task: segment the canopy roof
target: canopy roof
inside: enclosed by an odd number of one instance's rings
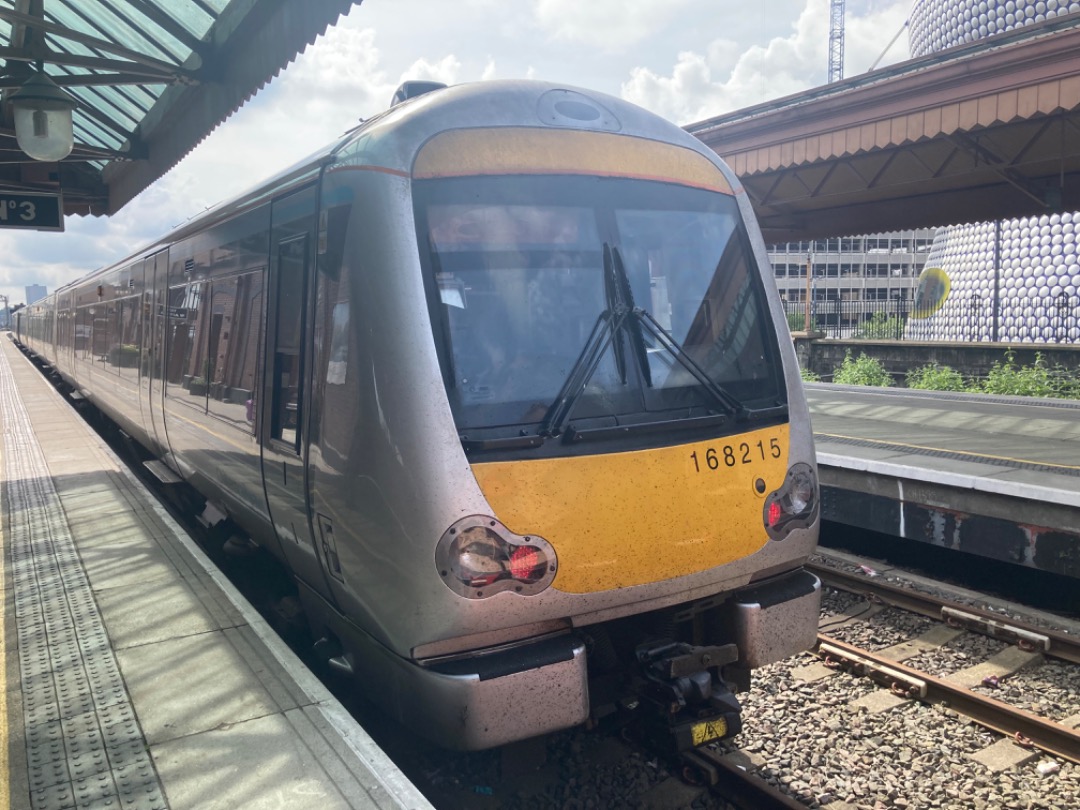
[[[0,106],[0,193],[62,193],[64,214],[112,214],[170,169],[352,6],[353,0],[119,0],[0,0],[0,85],[5,103]],[[61,163],[41,163],[28,158],[16,144],[8,98],[37,67],[80,102],[74,113],[75,149]]]

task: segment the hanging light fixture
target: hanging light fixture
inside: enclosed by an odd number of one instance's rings
[[[13,108],[16,137],[19,147],[31,158],[42,161],[53,162],[61,160],[71,152],[74,144],[72,113],[78,102],[43,72],[39,70],[30,76],[10,99]]]

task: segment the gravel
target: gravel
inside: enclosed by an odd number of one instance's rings
[[[1067,810],[1080,809],[1080,766],[1036,753],[1025,763],[997,772],[971,758],[1002,738],[946,708],[906,702],[876,713],[852,703],[885,695],[886,691],[868,679],[837,670],[818,680],[802,680],[808,666],[820,660],[808,653],[756,670],[751,690],[741,695],[744,729],[734,741],[716,746],[721,751],[739,751],[756,765],[758,774],[811,808],[840,807],[867,810]],[[419,784],[440,810],[602,810],[609,807],[648,810],[730,809],[724,801],[680,780],[677,766],[626,741],[608,726],[591,731],[576,729],[497,751],[457,756],[441,752],[426,753],[420,771],[428,784]],[[1020,671],[993,688],[979,690],[1057,721],[1080,713],[1080,668],[1051,660]],[[851,643],[878,649],[920,636],[934,621],[888,607],[861,621],[838,624],[867,603],[861,596],[825,588],[820,612],[828,633]],[[1008,645],[973,633],[964,633],[942,648],[922,653],[904,663],[943,675],[984,661]],[[881,574],[893,582],[910,584],[903,577]],[[974,595],[966,603],[987,606]]]
[[[1080,767],[1045,756],[1018,767],[996,774],[969,757],[1000,738],[946,709],[911,702],[877,714],[847,704],[877,687],[841,672],[810,685],[793,679],[792,670],[816,659],[806,655],[759,670],[757,683],[743,701],[747,727],[736,739],[734,747],[764,758],[761,772],[810,807],[821,807],[838,800],[865,810],[944,808],[990,810],[1021,808],[1080,808]],[[1040,763],[1056,763],[1057,770],[1042,776],[1039,770]]]

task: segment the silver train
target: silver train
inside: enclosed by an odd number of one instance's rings
[[[72,283],[20,313],[17,340],[147,449],[161,478],[180,477],[205,497],[204,519],[267,549],[286,567],[321,654],[335,667],[355,674],[365,693],[418,732],[450,748],[483,749],[581,723],[632,706],[678,750],[735,734],[741,728],[737,691],[748,688],[751,669],[807,648],[815,639],[820,583],[801,567],[816,546],[820,507],[811,429],[795,358],[752,209],[734,174],[710,151],[679,128],[616,98],[537,82],[491,82],[447,88],[406,84],[391,107],[322,151],[122,261]]]

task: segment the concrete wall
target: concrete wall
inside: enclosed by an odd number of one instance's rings
[[[794,336],[794,341],[800,364],[819,375],[825,381],[831,380],[835,368],[841,364],[848,349],[856,357],[863,353],[880,361],[893,376],[898,385],[903,385],[907,370],[933,363],[954,368],[966,377],[984,377],[996,362],[1004,362],[1006,352],[1012,350],[1017,366],[1034,365],[1040,352],[1049,366],[1061,365],[1080,374],[1080,345],[993,343],[946,343],[940,342],[844,340]]]

